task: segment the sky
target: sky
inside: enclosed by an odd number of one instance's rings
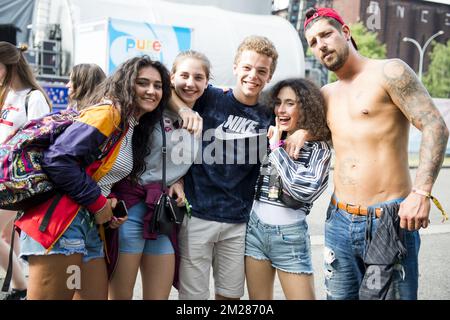
[[[289,0],[275,0],[274,3],[275,10],[276,9],[281,9],[287,7],[289,3]]]

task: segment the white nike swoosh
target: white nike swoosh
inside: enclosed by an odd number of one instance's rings
[[[261,136],[266,134],[265,132],[261,133],[239,133],[225,132],[223,128],[223,124],[222,124],[214,130],[214,135],[216,139],[225,140],[236,140],[248,138]]]

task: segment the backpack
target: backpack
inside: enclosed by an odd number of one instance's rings
[[[28,110],[29,102],[31,95],[34,91],[38,91],[35,89],[31,89],[27,94],[25,100],[25,105],[24,103],[26,117],[28,118]],[[52,109],[51,104],[50,106],[49,104],[50,112]]]
[[[28,117],[28,110],[29,100],[31,95],[34,90],[30,90],[27,94],[25,100],[25,112],[27,119]]]
[[[28,121],[25,125],[9,136],[0,146],[0,208],[8,210],[24,210],[37,203],[41,202],[50,198],[53,194],[54,185],[43,171],[41,165],[43,153],[67,127],[73,123],[74,119],[78,116],[78,112],[74,110],[64,110],[48,114],[42,117]]]

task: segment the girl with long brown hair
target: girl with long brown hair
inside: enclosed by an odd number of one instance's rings
[[[108,277],[106,260],[113,261],[107,247],[100,237],[103,225],[116,230],[127,218],[117,218],[112,215],[117,202],[111,191],[114,184],[128,176],[134,182],[145,168],[144,158],[148,153],[147,144],[154,126],[159,120],[163,110],[170,96],[169,77],[168,71],[160,62],[151,60],[148,56],[130,58],[101,84],[86,103],[93,107],[84,108],[74,123],[66,129],[44,153],[42,164],[44,169],[62,195],[61,201],[57,203],[47,226],[45,236],[40,230],[40,225],[35,216],[45,215],[46,209],[30,214],[26,211],[24,215],[16,224],[22,230],[21,237],[22,250],[20,255],[29,261],[30,275],[28,294],[29,299],[108,299]]]

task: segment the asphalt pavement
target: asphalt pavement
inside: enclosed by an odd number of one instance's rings
[[[421,240],[421,247],[419,253],[419,288],[418,297],[422,300],[450,300],[450,278],[448,275],[448,270],[450,266],[450,220],[445,223],[441,223],[441,214],[432,203],[430,218],[431,222],[429,228],[420,230]],[[326,299],[323,270],[323,247],[324,223],[326,212],[332,192],[333,181],[331,172],[329,185],[327,189],[315,203],[313,208],[308,218],[309,229],[311,237],[312,249],[313,266],[315,273],[315,290],[317,299]],[[438,198],[446,211],[450,216],[450,168],[443,168],[440,173],[433,188],[433,195]],[[281,286],[276,277],[274,295],[274,299],[280,300],[285,299]],[[135,290],[134,299],[141,299],[141,290],[139,280]],[[178,299],[178,294],[176,289],[172,289],[170,299]],[[214,289],[211,277],[210,290],[210,299],[214,299]],[[416,170],[411,168],[410,173],[414,182]],[[248,299],[247,291],[242,299]]]
[[[450,300],[450,278],[448,275],[448,271],[450,264],[449,245],[450,247],[450,220],[442,224],[440,212],[432,205],[430,217],[431,223],[427,229],[421,229],[421,246],[419,256],[419,299],[424,300]],[[328,188],[324,193],[316,202],[308,218],[309,229],[311,235],[313,266],[315,273],[315,287],[317,299],[325,299],[325,293],[324,278],[322,269],[323,261],[323,245],[324,223],[325,216],[332,190],[333,180],[331,179]],[[450,215],[450,168],[443,168],[441,171],[433,189],[433,193],[439,200]],[[284,295],[279,282],[277,278],[275,284],[274,299],[279,300],[284,300]],[[140,275],[138,277],[133,298],[138,300],[142,299]],[[172,289],[169,299],[178,299],[178,293],[176,289]],[[210,299],[214,299],[214,290],[212,278],[210,284]],[[416,170],[412,169],[410,174],[414,180]],[[0,278],[4,278],[4,271],[0,270]],[[247,291],[242,299],[248,299]]]

